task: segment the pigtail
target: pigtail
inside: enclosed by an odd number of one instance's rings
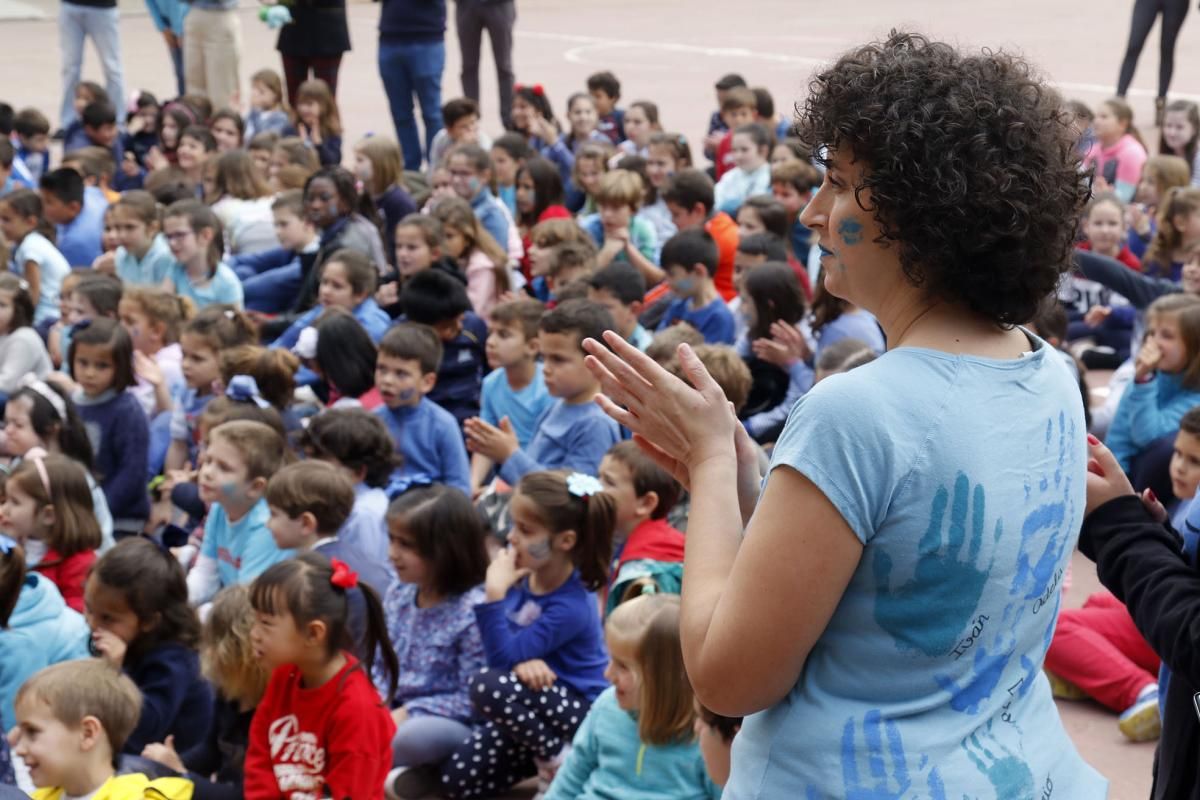
[[[585,506],[582,523],[577,531],[577,542],[572,554],[574,562],[579,570],[581,581],[590,591],[598,591],[607,584],[612,557],[613,534],[616,523],[616,501],[612,495],[602,490],[582,498]]]
[[[363,644],[362,665],[380,664],[387,679],[387,701],[389,705],[397,690],[399,674],[399,661],[388,634],[386,617],[378,593],[369,585],[360,581],[357,586],[365,601],[366,615],[366,627]]]

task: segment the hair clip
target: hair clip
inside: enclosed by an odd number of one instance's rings
[[[35,373],[29,372],[23,377],[20,384],[22,388],[27,388],[36,393],[50,404],[60,420],[65,422],[67,415],[65,400],[47,384],[36,377]]]
[[[259,408],[268,408],[270,405],[261,395],[255,379],[248,375],[236,375],[229,382],[225,390],[225,395],[236,402],[256,404]]]
[[[234,320],[236,315],[234,310],[230,309],[226,309],[223,314],[227,320]]]
[[[319,339],[319,333],[316,327],[309,326],[302,329],[295,345],[291,348],[291,352],[301,359],[311,359],[316,358]]]
[[[571,474],[567,478],[567,485],[568,491],[571,495],[582,498],[586,501],[589,497],[605,489],[599,480],[593,476],[585,473],[576,472]]]
[[[0,534],[0,554],[9,555],[13,550],[20,545],[13,539],[4,534]]]
[[[331,558],[330,560],[332,571],[330,582],[333,586],[347,590],[354,588],[358,583],[358,576],[346,563],[336,558]]]
[[[531,88],[532,92],[537,96],[541,97],[544,96],[544,87],[540,84],[534,84]]]
[[[18,280],[18,287],[20,291],[29,292],[31,287],[27,280],[23,278]]]
[[[35,447],[30,449],[25,453],[24,460],[31,461],[34,465],[37,471],[44,490],[48,497],[52,497],[51,484],[47,469],[43,460],[49,455],[43,447]]]

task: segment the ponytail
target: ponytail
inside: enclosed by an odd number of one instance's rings
[[[606,586],[612,555],[613,534],[616,524],[616,500],[611,494],[600,489],[598,481],[593,476],[560,470],[529,473],[520,481],[517,490],[534,504],[542,521],[553,535],[571,529],[576,533],[576,543],[571,552],[571,559],[579,572],[582,583],[591,591],[596,591]]]
[[[318,552],[309,552],[273,565],[252,582],[249,601],[256,611],[271,615],[290,614],[298,629],[318,620],[325,624],[327,631],[327,654],[331,659],[341,648],[356,653],[362,668],[369,673],[372,666],[378,661],[387,681],[387,700],[389,704],[396,691],[399,674],[399,663],[387,633],[386,620],[379,596],[372,587],[360,581],[347,587],[348,570],[342,562],[336,562],[339,584],[334,584],[335,564],[330,558]],[[366,625],[361,642],[354,642],[349,628],[350,592],[361,592],[366,612]]]

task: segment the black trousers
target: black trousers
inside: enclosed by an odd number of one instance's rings
[[[1139,56],[1156,18],[1162,15],[1158,92],[1157,97],[1166,97],[1174,69],[1174,56],[1177,39],[1189,9],[1189,0],[1135,0],[1128,43],[1120,71],[1117,89],[1118,96],[1124,96],[1133,78]]]

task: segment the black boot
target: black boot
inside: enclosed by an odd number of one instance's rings
[[[1164,120],[1165,108],[1167,101],[1165,97],[1157,97],[1155,100],[1155,126],[1161,129]]]

